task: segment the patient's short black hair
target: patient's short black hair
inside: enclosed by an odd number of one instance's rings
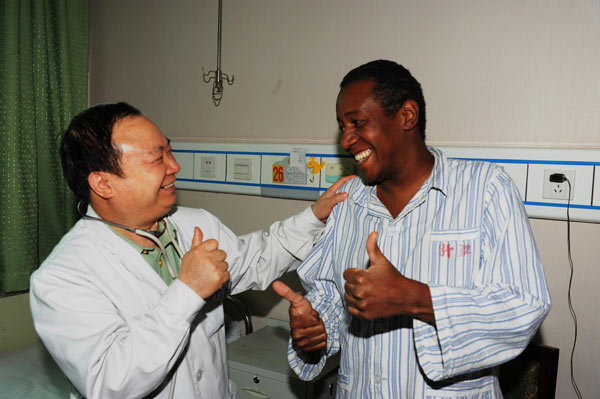
[[[362,65],[354,69],[347,73],[340,84],[340,89],[351,83],[367,80],[371,80],[375,82],[372,90],[373,98],[383,109],[387,116],[391,116],[395,115],[407,99],[415,100],[419,107],[419,116],[418,125],[423,141],[425,138],[426,116],[426,107],[421,85],[406,68],[395,62],[387,60],[375,60]]]

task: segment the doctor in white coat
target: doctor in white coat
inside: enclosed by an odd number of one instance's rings
[[[87,212],[64,237],[31,278],[30,299],[35,328],[48,350],[74,387],[71,397],[103,398],[198,398],[215,399],[235,397],[235,388],[228,378],[222,300],[224,295],[252,289],[264,289],[276,278],[295,267],[309,252],[333,206],[347,195],[335,192],[346,179],[339,181],[314,204],[298,215],[272,225],[269,230],[237,237],[213,215],[201,209],[175,208],[175,174],[181,169],[172,155],[169,142],[154,124],[133,107],[125,103],[92,106],[74,118],[61,142],[61,158],[65,175],[72,190],[89,204]]]

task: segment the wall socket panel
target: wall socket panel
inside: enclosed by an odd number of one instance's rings
[[[533,160],[528,165],[527,191],[525,201],[525,208],[530,217],[535,218],[565,220],[569,217],[571,221],[582,221],[600,223],[600,207],[593,208],[592,203],[592,191],[595,167],[589,161],[592,157],[584,157],[585,154],[573,153],[570,159],[581,159],[581,161],[567,161],[563,164],[552,160],[548,162]],[[572,184],[571,195],[571,201],[568,200],[568,183],[564,182],[559,186],[549,180],[551,174],[560,173],[565,175]],[[600,155],[594,155],[594,159],[600,159]],[[568,155],[568,149],[564,155]]]
[[[216,160],[215,156],[204,155],[200,157],[200,177],[207,178],[216,178]]]
[[[177,188],[181,189],[266,196],[295,199],[315,200],[319,192],[324,192],[339,175],[349,173],[345,164],[347,160],[353,161],[339,145],[327,144],[298,144],[184,141],[172,140],[173,151],[182,169],[177,176]],[[529,217],[534,218],[600,223],[600,149],[487,147],[438,146],[450,158],[454,158],[494,162],[502,166],[514,181],[519,191]],[[285,166],[281,164],[299,147],[306,150],[307,166],[314,156],[314,163],[323,166],[316,174],[306,173],[304,184],[285,178]],[[572,184],[569,202],[569,182],[550,182],[550,176],[554,173],[563,173]],[[284,181],[274,182],[274,169],[280,170],[279,166],[283,166]],[[310,193],[302,196],[296,193]]]
[[[224,181],[226,177],[226,154],[222,153],[203,152],[194,154],[194,161],[193,179],[205,181]]]
[[[543,191],[542,198],[568,201],[566,200],[573,200],[575,191],[575,177],[576,175],[575,170],[557,169],[544,169],[544,176]],[[564,174],[568,180],[563,182],[552,182],[549,177],[554,174]]]

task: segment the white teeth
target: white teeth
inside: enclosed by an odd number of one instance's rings
[[[168,185],[161,187],[164,189],[168,189],[174,186],[174,183],[172,183]]]
[[[371,148],[366,150],[354,155],[356,161],[359,162],[360,162],[367,158],[372,152]]]

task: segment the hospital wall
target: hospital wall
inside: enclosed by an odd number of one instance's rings
[[[351,68],[377,58],[393,59],[407,66],[422,83],[428,107],[428,144],[567,148],[600,147],[600,2],[596,0],[507,0],[499,2],[463,0],[442,1],[352,0],[225,0],[223,6],[222,71],[236,77],[233,86],[226,85],[221,105],[215,108],[211,100],[211,86],[202,81],[202,71],[215,70],[217,59],[217,0],[180,0],[172,3],[159,0],[104,0],[91,2],[90,103],[124,100],[136,105],[172,139],[209,141],[335,143],[337,139],[334,105],[340,79]],[[600,224],[572,223],[571,238],[574,272],[572,299],[580,325],[575,358],[575,376],[584,397],[595,397],[600,390],[598,367],[600,363],[600,313],[596,310],[598,302]],[[567,305],[569,266],[567,255],[566,222],[531,219],[554,304],[539,334],[543,342],[561,348],[557,398],[575,398],[569,375],[569,360],[573,337],[573,324]],[[305,208],[308,202],[240,195],[179,191],[179,204],[209,209],[237,233],[250,232]],[[242,296],[259,325],[267,315],[287,319],[287,306],[269,292]],[[286,279],[297,284],[293,275]]]

